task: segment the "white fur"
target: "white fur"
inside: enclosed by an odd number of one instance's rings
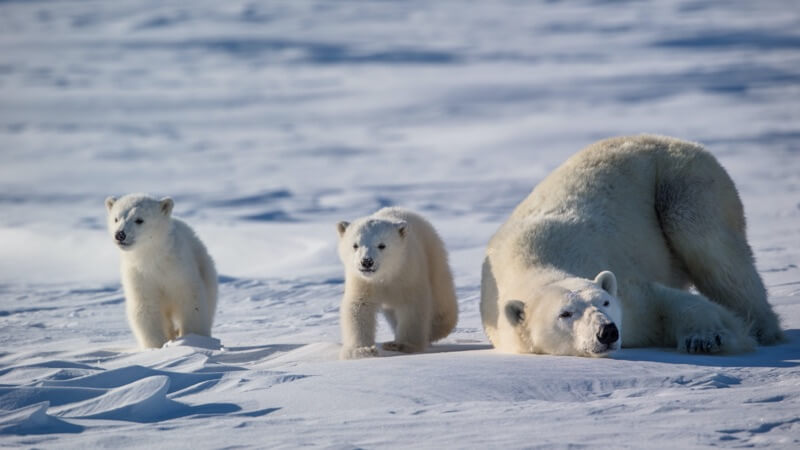
[[[377,312],[381,310],[395,333],[395,340],[384,344],[383,348],[390,351],[413,352],[423,351],[430,343],[445,337],[452,331],[457,321],[458,309],[452,277],[447,260],[447,254],[443,243],[430,223],[417,214],[400,208],[384,208],[372,215],[358,220],[353,223],[341,222],[336,226],[339,236],[338,252],[345,267],[345,291],[341,306],[341,324],[343,345],[341,359],[376,356],[375,337]],[[361,262],[366,258],[373,262],[368,271]]]
[[[108,229],[114,242],[121,249],[121,271],[128,321],[141,348],[159,348],[167,341],[189,334],[210,336],[217,300],[217,276],[214,264],[205,247],[190,227],[181,220],[171,217],[173,201],[168,198],[157,200],[141,194],[131,194],[118,199],[111,197],[106,199]],[[125,233],[124,240],[119,241],[116,237],[120,231]]]
[[[752,253],[746,241],[743,209],[732,180],[714,158],[699,145],[665,137],[639,136],[603,140],[576,154],[540,183],[491,239],[483,267],[481,291],[481,312],[485,332],[495,347],[507,352],[602,356],[620,346],[670,346],[686,352],[723,353],[749,351],[755,343],[770,344],[783,340],[778,320],[767,301],[765,288],[755,269]],[[603,324],[614,322],[622,339],[605,347],[599,341]],[[686,291],[693,284],[701,294]],[[563,311],[571,311],[572,317],[560,317]]]

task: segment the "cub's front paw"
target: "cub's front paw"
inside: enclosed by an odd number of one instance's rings
[[[374,346],[352,347],[342,347],[340,354],[340,359],[357,359],[378,356],[377,348],[373,345]]]
[[[723,351],[727,336],[724,332],[710,331],[705,331],[688,334],[678,340],[678,350],[684,352],[693,354],[702,353],[706,353],[711,354]]]
[[[409,344],[401,343],[393,341],[382,343],[382,348],[387,351],[407,353],[413,353],[418,352],[423,350]]]

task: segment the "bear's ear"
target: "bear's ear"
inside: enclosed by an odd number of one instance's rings
[[[512,300],[506,303],[505,310],[505,314],[507,319],[511,324],[513,326],[517,326],[525,320],[525,312],[524,310],[525,306],[523,302],[518,300]]]
[[[395,224],[396,227],[401,238],[403,238],[407,235],[408,225],[406,221],[400,221]]]
[[[342,237],[346,231],[347,227],[351,224],[349,222],[345,221],[341,221],[337,223],[337,230],[339,237]]]
[[[105,205],[107,209],[107,211],[110,211],[115,203],[116,202],[116,198],[112,196],[110,196],[105,199]]]
[[[174,204],[173,200],[169,197],[166,197],[160,200],[160,208],[162,213],[167,216],[170,216],[174,206]]]
[[[594,282],[611,295],[616,297],[617,293],[617,281],[615,275],[610,271],[603,271],[598,274],[594,280]]]

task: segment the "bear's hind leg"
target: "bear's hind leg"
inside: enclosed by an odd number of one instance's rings
[[[702,175],[662,183],[657,190],[656,208],[664,234],[671,249],[683,264],[696,288],[711,300],[733,311],[750,326],[750,333],[762,344],[773,344],[783,339],[778,318],[767,301],[766,290],[754,264],[752,252],[746,240],[743,210],[733,183],[721,167],[714,162],[705,161],[696,168]]]
[[[429,257],[430,265],[430,279],[433,309],[430,336],[430,341],[435,342],[448,336],[454,329],[458,321],[458,304],[452,274],[449,267],[443,243],[437,239],[437,247],[440,251]]]
[[[181,337],[190,334],[194,334],[202,336],[211,336],[211,332],[213,317],[213,310],[210,310],[211,303],[209,300],[209,293],[204,289],[204,285],[198,281],[194,288],[186,287],[182,290],[177,289],[173,292],[175,301],[172,313],[172,319],[175,324],[177,337]]]
[[[662,320],[663,334],[666,345],[675,345],[679,351],[690,353],[737,353],[751,351],[756,343],[747,332],[748,328],[741,319],[724,308],[700,295],[696,295],[689,292],[664,286],[657,283],[651,283],[649,294],[657,304],[657,310]]]

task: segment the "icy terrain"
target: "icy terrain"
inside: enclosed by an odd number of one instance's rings
[[[610,448],[733,446],[796,448],[800,445],[800,7],[795,1],[522,2],[386,1],[186,2],[118,1],[0,1],[0,446],[59,448],[410,447],[498,448],[587,446]],[[491,350],[481,329],[478,305],[481,260],[489,236],[542,177],[583,146],[603,137],[644,132],[666,134],[704,143],[737,181],[747,214],[750,240],[772,303],[781,316],[790,342],[731,357],[687,356],[668,349],[626,349],[607,359],[506,355]],[[363,216],[384,205],[403,205],[420,211],[436,225],[449,247],[462,313],[456,332],[425,354],[339,362],[338,312],[344,276],[335,252],[335,221]],[[191,337],[159,350],[138,352],[125,320],[116,249],[105,229],[104,197],[141,191],[175,198],[175,212],[196,229],[218,264],[221,296],[212,339]],[[378,337],[391,338],[382,322]]]

